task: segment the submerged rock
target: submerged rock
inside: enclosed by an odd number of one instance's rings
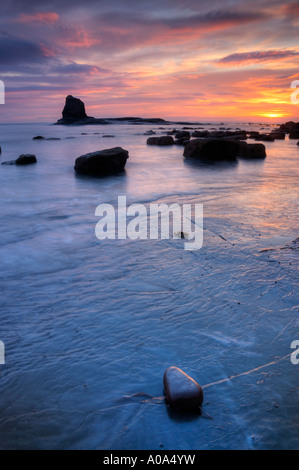
[[[148,138],[147,140],[147,144],[150,145],[166,146],[175,144],[174,143],[174,140],[172,136],[168,135],[167,136],[153,137]]]
[[[255,138],[256,141],[269,141],[273,142],[275,139],[275,138],[273,134],[258,134],[260,135]]]
[[[226,139],[194,139],[187,144],[184,149],[184,154],[183,154],[186,159],[195,159],[213,161],[231,161],[236,160],[237,155],[239,147],[239,143],[237,141]]]
[[[2,165],[25,165],[35,163],[37,162],[36,156],[32,154],[22,154],[15,160],[14,160],[2,162]]]
[[[298,139],[299,137],[299,129],[297,130],[292,130],[289,134],[289,139]]]
[[[266,158],[266,148],[264,144],[260,143],[251,143],[249,144],[245,142],[239,142],[238,157],[249,158],[257,159]]]
[[[37,161],[36,156],[32,154],[22,154],[15,160],[16,165],[25,165],[38,162]]]
[[[100,176],[109,175],[119,173],[123,171],[125,167],[126,162],[129,157],[128,151],[123,149],[120,147],[116,147],[114,148],[101,150],[86,154],[79,157],[75,160],[75,164],[74,168],[77,173],[89,175]]]
[[[167,402],[175,408],[187,411],[193,411],[197,410],[201,407],[203,400],[203,393],[202,389],[198,383],[183,371],[175,366],[168,367],[164,373],[163,380],[164,390]]]

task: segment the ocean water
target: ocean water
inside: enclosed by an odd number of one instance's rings
[[[159,147],[147,146],[145,132],[150,129],[162,134],[173,126],[114,124],[103,126],[55,126],[46,124],[0,125],[1,162],[15,159],[22,153],[35,153],[38,163],[24,167],[0,165],[1,221],[0,260],[1,264],[0,339],[5,344],[5,364],[0,364],[0,449],[181,449],[299,449],[299,364],[293,364],[290,359],[292,341],[299,340],[298,313],[298,167],[299,148],[294,140],[266,142],[267,158],[261,162],[240,159],[236,162],[194,165],[183,160],[183,146]],[[116,206],[118,195],[126,195],[128,203],[203,203],[203,247],[196,251],[184,251],[184,240],[98,240],[95,235],[97,205],[104,202]],[[203,415],[191,415],[172,411],[163,401],[131,396],[140,392],[159,397],[163,394],[163,373],[170,364],[180,367],[204,387]],[[73,168],[75,159],[84,153],[120,145],[129,151],[125,174],[103,178],[77,176]],[[270,131],[263,125],[225,123],[225,127]],[[31,140],[36,134],[61,140]],[[202,127],[220,127],[220,122]]]

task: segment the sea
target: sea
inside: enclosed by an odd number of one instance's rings
[[[165,147],[147,145],[148,131],[163,135],[174,128],[180,130],[185,126],[170,124],[135,124],[123,122],[104,125],[62,126],[45,123],[0,125],[1,162],[14,160],[21,154],[35,153],[38,162],[28,166],[0,165],[1,220],[0,268],[0,339],[4,352],[0,365],[0,449],[166,450],[299,449],[298,195],[298,168],[299,148],[295,139],[265,142],[267,157],[261,160],[239,159],[235,162],[191,163],[183,158],[183,146],[176,145]],[[97,205],[109,204],[117,209],[118,196],[126,196],[127,204],[201,204],[203,208],[203,243],[199,250],[185,250],[183,238],[154,239],[98,239],[95,234]],[[170,365],[178,367],[203,386],[204,400],[200,413],[185,413],[171,408],[163,396],[163,374]],[[81,154],[120,146],[130,152],[124,173],[100,178],[79,175],[74,172],[75,159]],[[188,126],[194,129],[240,129],[270,132],[276,125],[233,122],[205,122]],[[38,134],[46,139],[35,140]]]

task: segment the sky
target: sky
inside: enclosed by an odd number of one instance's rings
[[[0,0],[0,78],[5,84],[5,104],[0,104],[0,122],[54,122],[60,118],[66,95],[70,94],[84,101],[88,115],[100,118],[129,116],[156,117],[172,120],[201,121],[235,120],[247,122],[283,122],[298,119],[299,104],[291,103],[291,83],[299,78],[299,1],[255,0],[83,0]]]

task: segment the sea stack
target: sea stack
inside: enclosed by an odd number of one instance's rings
[[[69,124],[88,119],[88,117],[85,110],[85,106],[83,102],[79,99],[72,96],[73,95],[68,95],[65,101],[65,105],[62,112],[62,119],[57,122],[63,121],[63,123],[68,124]]]

